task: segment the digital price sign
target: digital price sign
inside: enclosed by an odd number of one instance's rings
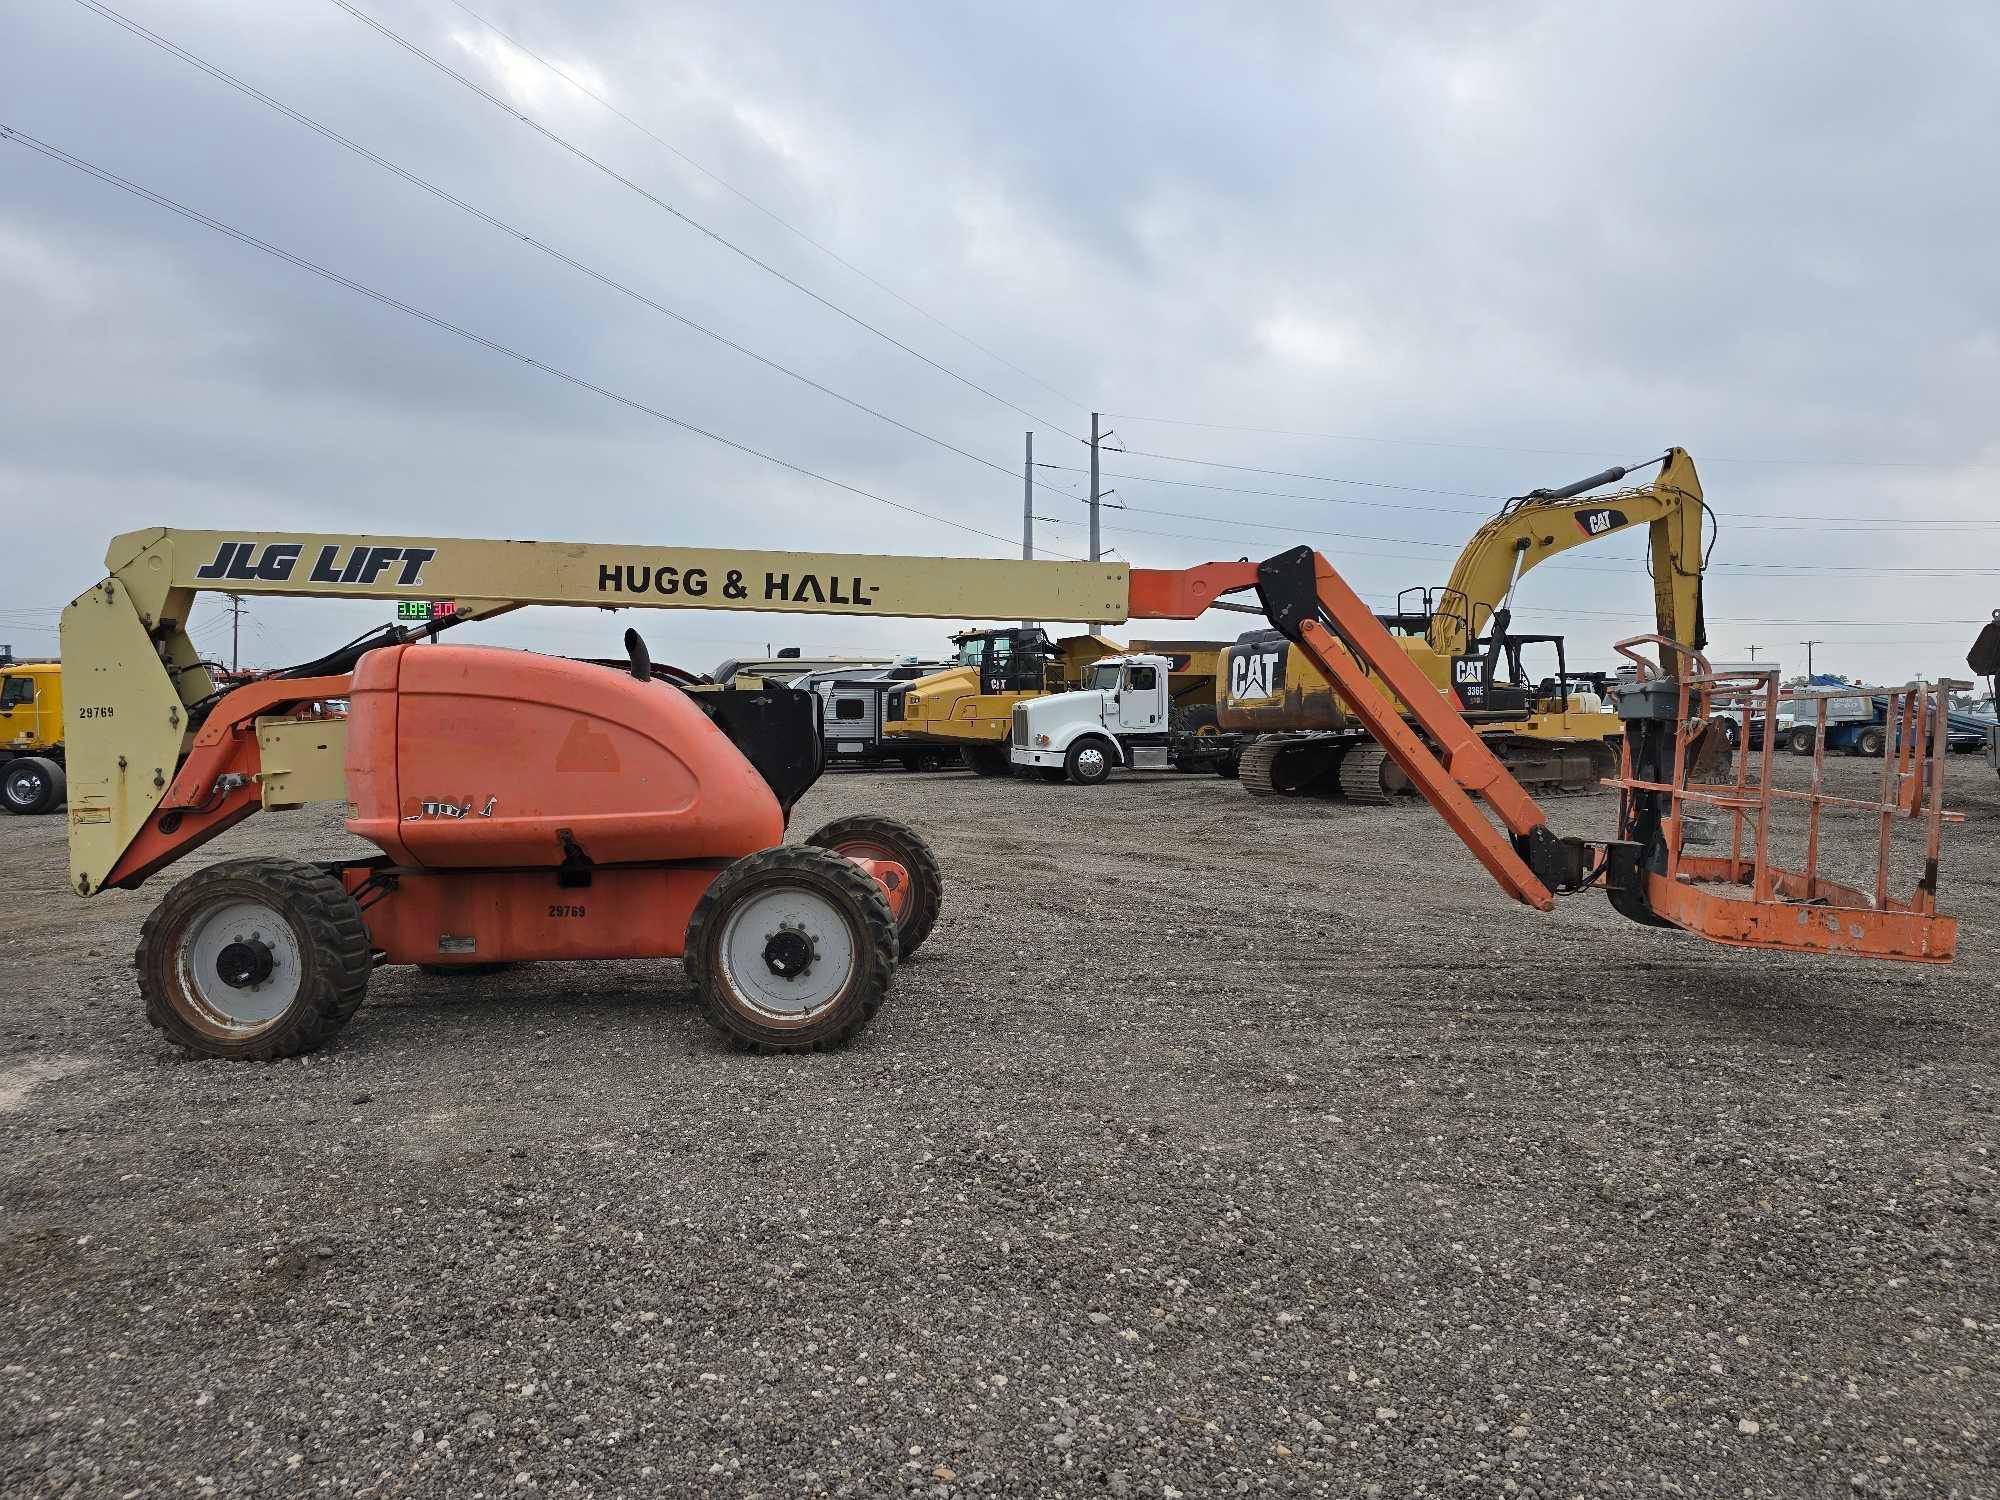
[[[457,612],[457,605],[455,600],[400,600],[398,604],[398,619],[407,622],[434,622],[453,618]]]

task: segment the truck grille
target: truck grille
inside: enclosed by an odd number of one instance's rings
[[[1017,748],[1025,749],[1029,747],[1028,713],[1026,704],[1016,704],[1012,711],[1012,745]]]

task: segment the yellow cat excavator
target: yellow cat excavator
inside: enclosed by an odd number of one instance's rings
[[[1574,547],[1647,525],[1657,633],[1696,651],[1706,646],[1702,599],[1705,507],[1693,460],[1678,446],[1664,453],[1652,483],[1597,494],[1635,470],[1617,466],[1559,488],[1539,489],[1509,501],[1463,548],[1446,586],[1403,591],[1394,613],[1377,615],[1432,686],[1450,699],[1514,778],[1537,791],[1588,790],[1615,771],[1621,725],[1604,700],[1602,679],[1569,671],[1561,636],[1512,634],[1509,600],[1522,576],[1546,559]],[[1239,756],[1239,779],[1252,795],[1315,795],[1381,803],[1415,790],[1395,759],[1365,731],[1349,705],[1292,642],[1275,630],[1249,633],[1226,652],[1218,680],[1218,716],[1222,731],[1260,736]],[[1537,680],[1524,658],[1535,647],[1553,648],[1555,672]]]

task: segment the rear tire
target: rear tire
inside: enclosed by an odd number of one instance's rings
[[[198,872],[177,884],[145,920],[135,961],[148,1020],[171,1041],[195,1055],[266,1061],[311,1052],[331,1038],[362,1004],[371,967],[371,950],[360,909],[338,879],[320,868],[285,860],[252,858],[223,862]]]
[[[849,859],[857,857],[885,858],[901,864],[909,873],[912,890],[898,923],[898,961],[908,961],[935,927],[942,907],[943,881],[940,866],[932,849],[914,829],[896,820],[866,816],[850,816],[827,824],[803,841],[809,846],[825,849]]]
[[[686,934],[684,963],[712,1024],[741,1049],[768,1055],[835,1049],[861,1032],[885,999],[894,973],[899,940],[894,919],[879,887],[860,867],[829,851],[802,844],[763,849],[723,869],[697,903]]]
[[[66,779],[62,767],[52,760],[35,755],[9,760],[0,771],[0,802],[8,812],[20,815],[40,815],[52,812],[61,805],[66,795]]]
[[[1788,744],[1792,754],[1806,756],[1813,753],[1815,741],[1815,730],[1810,727],[1801,726],[1793,728],[1788,738]]]

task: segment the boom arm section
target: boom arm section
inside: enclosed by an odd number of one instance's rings
[[[1602,494],[1587,493],[1624,476],[1625,469],[1613,469],[1561,489],[1537,491],[1512,502],[1477,531],[1460,554],[1447,586],[1444,602],[1432,619],[1428,637],[1437,654],[1448,657],[1467,652],[1524,573],[1561,551],[1647,524],[1658,634],[1698,651],[1707,645],[1702,600],[1704,506],[1699,478],[1685,449],[1668,449],[1658,476],[1648,485]]]
[[[902,617],[1086,620],[1199,617],[1221,592],[1250,586],[1251,565],[1217,564],[1185,571],[1134,569],[1121,562],[1011,561],[388,536],[155,529],[119,535],[107,551],[108,577],[65,609],[61,630],[71,724],[67,747],[73,884],[86,895],[133,868],[134,849],[167,818],[215,825],[242,804],[282,807],[320,799],[328,778],[295,771],[276,789],[269,774],[223,768],[229,802],[215,803],[214,775],[197,788],[181,779],[234,762],[223,744],[198,745],[196,728],[225,723],[237,739],[283,739],[285,715],[302,712],[352,665],[352,652],[318,662],[286,691],[265,690],[256,717],[227,712],[186,628],[197,596],[208,591],[324,598],[455,598],[462,618],[486,618],[524,606],[711,609]]]

